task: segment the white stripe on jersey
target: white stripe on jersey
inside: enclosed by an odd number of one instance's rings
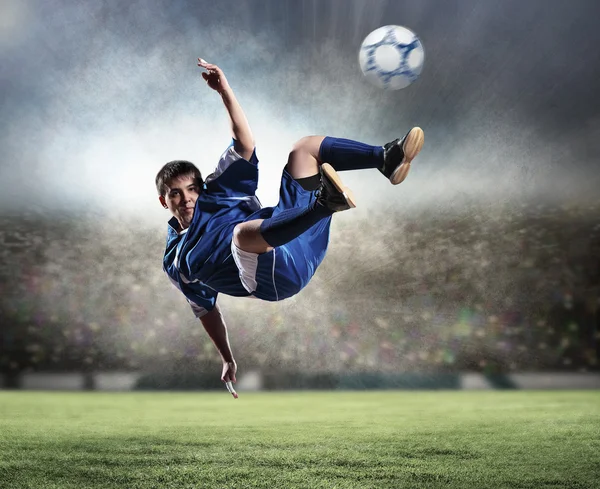
[[[236,200],[245,201],[247,204],[249,209],[253,211],[254,211],[258,210],[262,208],[262,205],[260,201],[256,195],[251,195],[253,196],[235,197],[227,197],[228,200]]]
[[[183,273],[180,272],[180,276],[182,280],[185,284],[196,283],[200,282],[199,281],[199,279],[196,279],[192,281],[188,280],[183,274]]]
[[[173,262],[176,269],[179,270],[179,266],[180,262],[179,258],[180,248],[182,241],[180,240],[176,247],[176,251],[175,256]],[[187,228],[178,233],[180,235],[186,234],[189,228]]]
[[[187,302],[189,303],[194,314],[197,318],[199,318],[203,316],[209,312],[208,310],[200,306],[193,302],[189,299],[186,298]],[[177,289],[181,291],[181,288],[177,281],[175,281],[167,272],[166,274],[171,282]]]
[[[217,178],[232,164],[239,160],[243,159],[241,155],[236,152],[233,145],[232,145],[222,154],[217,167],[213,173],[207,176],[205,182],[208,183],[213,180]]]
[[[279,299],[275,281],[275,270],[276,252],[276,248],[273,248],[273,257],[272,276],[272,281],[276,297],[276,300],[279,301]]]
[[[235,150],[233,144],[222,154],[215,171],[206,177],[205,184],[215,180],[227,170],[227,168],[237,161],[242,160],[247,161]],[[256,195],[239,197],[231,196],[226,197],[226,199],[246,201],[249,209],[256,211],[262,208],[262,204]]]

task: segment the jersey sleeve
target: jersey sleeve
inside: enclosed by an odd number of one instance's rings
[[[218,293],[215,291],[203,285],[198,285],[183,293],[190,305],[195,317],[200,318],[212,310],[215,306]]]
[[[196,317],[200,318],[212,310],[215,307],[218,294],[219,293],[199,282],[194,282],[186,283],[184,280],[177,282],[167,274],[173,285],[183,293],[193,312]]]
[[[198,318],[200,318],[207,314],[210,310],[214,309],[216,302],[216,297],[211,301],[211,305],[209,306],[205,304],[204,306],[200,305],[186,297],[189,304],[190,304],[193,314]],[[208,306],[211,309],[207,309]]]
[[[205,180],[206,190],[212,194],[217,194],[229,197],[254,196],[257,189],[258,181],[258,161],[255,150],[249,160],[245,160],[234,148],[234,140],[232,140],[230,145],[221,156],[216,169]]]

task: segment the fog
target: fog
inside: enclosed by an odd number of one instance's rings
[[[463,2],[441,6],[436,2],[260,2],[178,3],[176,7],[167,2],[4,2],[0,53],[2,57],[2,155],[0,178],[6,182],[0,205],[19,209],[23,207],[105,211],[162,220],[152,181],[163,162],[184,158],[196,162],[205,175],[211,172],[230,139],[226,115],[217,94],[205,86],[195,59],[200,56],[221,66],[235,90],[254,131],[262,171],[258,194],[264,205],[276,204],[281,170],[294,140],[309,134],[325,134],[381,144],[402,135],[415,124],[425,128],[426,144],[406,185],[394,189],[377,172],[366,171],[343,175],[354,190],[363,213],[385,204],[395,209],[415,205],[447,206],[448,202],[505,202],[524,197],[579,199],[593,194],[597,188],[600,120],[592,98],[593,76],[599,72],[598,59],[591,47],[597,37],[589,16],[597,9],[591,2],[577,2],[568,10],[558,2],[503,3]],[[359,43],[373,28],[390,23],[405,25],[420,34],[426,50],[426,64],[421,79],[407,89],[387,93],[367,84],[360,73],[357,60]]]
[[[419,362],[455,357],[467,347],[476,366],[489,361],[480,346],[476,325],[484,332],[487,345],[514,343],[512,361],[516,368],[532,366],[518,359],[533,359],[511,333],[535,320],[542,326],[527,346],[546,356],[555,331],[544,322],[552,306],[575,294],[578,301],[597,300],[586,294],[595,283],[581,271],[596,266],[600,139],[598,3],[581,1],[378,1],[374,0],[169,2],[165,0],[88,2],[4,0],[0,3],[0,195],[3,304],[0,313],[15,326],[4,344],[26,335],[37,362],[61,361],[66,345],[49,346],[58,337],[94,361],[95,346],[139,366],[136,350],[143,343],[147,359],[172,351],[186,356],[184,345],[198,345],[215,356],[208,339],[198,342],[199,329],[182,296],[173,289],[159,267],[168,213],[158,203],[153,179],[165,161],[191,159],[207,176],[231,141],[227,119],[219,96],[205,85],[195,61],[199,56],[222,67],[250,121],[256,141],[261,173],[258,194],[264,206],[277,204],[280,176],[293,142],[308,134],[332,135],[382,145],[417,125],[425,130],[425,146],[403,185],[393,187],[374,169],[342,174],[356,196],[358,208],[334,217],[329,255],[311,283],[300,295],[277,305],[224,297],[219,299],[231,321],[234,347],[240,347],[242,363],[296,362],[304,368],[340,368],[361,349],[355,368],[378,368],[381,356],[398,349],[388,368],[418,368]],[[420,36],[425,49],[425,68],[419,80],[404,90],[386,93],[365,82],[358,66],[358,47],[369,32],[386,24],[406,25]],[[516,311],[525,318],[498,333],[498,318]],[[0,362],[16,369],[22,365],[5,355]],[[53,341],[38,346],[42,332]],[[550,365],[564,353],[557,348]],[[355,334],[343,344],[339,335]]]

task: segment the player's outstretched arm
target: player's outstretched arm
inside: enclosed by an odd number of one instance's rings
[[[224,382],[236,382],[236,376],[237,366],[232,353],[227,330],[220,308],[217,304],[215,308],[200,318],[204,328],[215,345],[221,356],[223,364],[221,379]]]
[[[227,80],[223,72],[218,66],[208,63],[201,58],[198,58],[198,66],[207,70],[201,74],[208,86],[220,94],[230,119],[230,123],[233,137],[235,141],[234,148],[244,159],[249,160],[254,150],[254,139],[248,121]]]

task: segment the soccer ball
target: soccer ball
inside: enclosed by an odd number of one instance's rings
[[[393,90],[404,88],[414,82],[419,76],[422,70],[424,62],[424,49],[418,37],[410,30],[401,26],[390,25],[381,27],[373,31],[364,39],[359,52],[359,62],[361,69],[367,80],[376,86],[384,89]]]

